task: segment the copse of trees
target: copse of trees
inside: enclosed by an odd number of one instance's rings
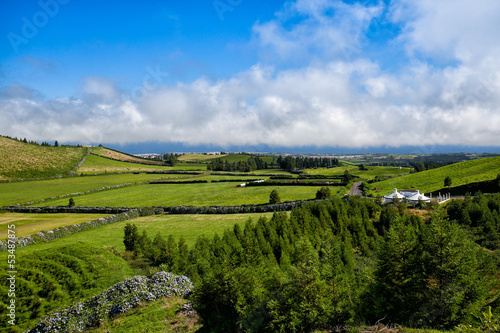
[[[255,170],[259,170],[268,169],[269,166],[268,163],[258,156],[250,156],[246,161],[230,162],[227,160],[224,161],[220,158],[215,159],[210,162],[207,166],[207,170],[212,171],[231,171],[250,172]]]
[[[329,158],[325,157],[319,158],[310,157],[292,156],[287,156],[284,158],[280,155],[277,160],[277,164],[278,164],[280,168],[288,172],[294,171],[298,169],[315,168],[321,167],[326,168],[334,167],[340,165],[338,158]]]

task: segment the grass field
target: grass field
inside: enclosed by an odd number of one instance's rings
[[[158,161],[147,159],[137,157],[124,153],[111,149],[103,147],[92,148],[92,153],[105,157],[120,161],[134,163],[140,163],[154,165],[162,165],[163,163],[162,161]]]
[[[322,187],[318,186],[287,186],[235,187],[241,182],[225,183],[180,184],[140,185],[100,192],[92,193],[74,198],[77,206],[107,206],[111,207],[126,206],[132,207],[151,206],[177,206],[186,205],[197,206],[259,204],[268,203],[270,194],[273,189],[277,189],[282,201],[302,200],[315,198],[316,192]],[[43,202],[43,206],[62,205],[67,205],[68,198]],[[333,195],[340,187],[331,187]]]
[[[3,240],[7,238],[7,225],[15,225],[16,236],[21,237],[34,234],[42,231],[46,231],[56,229],[56,228],[68,225],[81,223],[97,219],[109,215],[95,214],[30,214],[18,213],[0,212],[0,240]]]
[[[53,147],[39,146],[18,141],[0,136],[0,179],[39,178],[48,177],[52,177],[60,175],[67,175],[83,158],[87,152],[87,148],[67,147]]]
[[[185,162],[201,162],[199,163],[205,162],[209,162],[209,161],[217,158],[221,158],[227,156],[228,156],[228,154],[220,155],[214,155],[194,154],[185,154],[181,156],[179,156],[178,161]]]
[[[118,185],[126,183],[132,183],[157,179],[170,176],[166,175],[142,174],[116,174],[114,175],[90,176],[82,177],[78,176],[67,178],[46,180],[4,183],[0,183],[0,206],[19,204],[31,201],[38,200],[78,192],[84,192],[90,190],[114,185]],[[172,175],[172,177],[181,177],[184,175]],[[67,205],[68,199],[65,200]]]
[[[161,166],[157,165],[148,165],[140,164],[129,162],[125,162],[113,160],[106,158],[94,155],[89,155],[86,160],[82,165],[77,171],[79,173],[94,173],[99,172],[134,171],[140,171],[163,170],[172,170],[172,167]]]
[[[467,161],[449,165],[439,168],[416,173],[401,177],[395,178],[372,184],[372,188],[378,188],[379,190],[371,192],[377,196],[389,194],[393,188],[404,189],[419,189],[422,193],[426,193],[444,188],[444,180],[448,175],[452,180],[452,186],[456,186],[481,181],[495,179],[500,172],[500,157],[491,157],[482,159]]]
[[[365,168],[368,170],[359,170],[359,167],[355,166],[341,166],[343,167],[329,168],[305,169],[304,172],[309,175],[320,175],[339,176],[344,174],[345,170],[349,171],[350,174],[355,175],[368,180],[373,179],[377,176],[399,176],[406,175],[410,173],[410,168],[389,167],[383,166],[369,166]]]

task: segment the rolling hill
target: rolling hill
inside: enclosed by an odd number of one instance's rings
[[[371,184],[373,189],[371,192],[374,196],[382,196],[391,193],[393,188],[402,189],[418,189],[424,193],[432,192],[444,188],[444,178],[448,176],[452,179],[452,186],[464,185],[470,183],[495,179],[500,172],[500,157],[487,158],[457,163],[434,169],[416,173]]]
[[[5,137],[0,137],[0,180],[28,178],[36,178],[51,177],[67,175],[81,162],[88,152],[88,148],[78,147],[58,147],[42,146],[21,142],[17,140]]]

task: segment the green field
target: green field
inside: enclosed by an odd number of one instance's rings
[[[0,212],[0,240],[3,240],[7,238],[8,231],[8,225],[15,225],[15,232],[17,237],[21,237],[34,234],[43,231],[52,230],[66,225],[77,224],[108,216],[109,215],[97,214],[32,214],[18,213]]]
[[[31,201],[38,200],[78,192],[83,192],[94,189],[127,183],[132,183],[169,177],[169,175],[147,174],[113,174],[115,175],[87,176],[82,177],[78,176],[66,178],[45,180],[4,183],[0,183],[0,206],[19,204]],[[171,175],[171,177],[181,177],[184,175]],[[64,205],[67,204],[68,199],[66,199]]]
[[[408,175],[410,172],[410,168],[389,167],[383,166],[369,166],[365,168],[368,170],[359,170],[359,166],[341,166],[343,167],[327,168],[307,169],[303,170],[305,174],[312,175],[321,175],[336,176],[340,176],[344,174],[345,170],[349,171],[350,174],[355,175],[367,180],[373,179],[377,176],[397,176]]]
[[[32,144],[24,143],[11,139],[0,136],[0,179],[40,178],[47,177],[52,177],[69,174],[72,169],[80,162],[87,153],[87,149],[74,147],[53,147],[39,146]]]
[[[377,190],[371,192],[377,196],[385,195],[392,192],[393,188],[402,189],[419,189],[422,193],[426,193],[438,190],[444,187],[444,180],[448,175],[452,180],[452,186],[464,185],[472,182],[476,182],[494,179],[500,172],[500,157],[491,157],[482,159],[467,161],[449,165],[439,168],[420,172],[371,184],[371,188],[377,188]]]
[[[154,206],[179,206],[183,205],[198,206],[257,204],[268,203],[270,192],[275,188],[279,193],[282,201],[287,201],[313,199],[321,186],[282,186],[236,187],[240,182],[230,183],[215,183],[187,184],[139,185],[88,194],[74,198],[77,206],[107,206],[111,207],[126,206],[131,207]],[[66,205],[69,200],[65,198],[43,202],[41,205],[48,206]],[[340,187],[330,187],[334,194]]]

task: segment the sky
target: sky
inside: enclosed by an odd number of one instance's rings
[[[410,149],[422,153],[469,150],[500,152],[500,19],[500,0],[372,0],[360,1],[322,0],[266,1],[252,0],[166,0],[162,1],[92,0],[3,0],[0,4],[0,134],[40,141],[57,140],[62,143],[101,144],[138,150],[170,148],[180,150],[236,149],[250,151],[341,151],[372,152]]]

